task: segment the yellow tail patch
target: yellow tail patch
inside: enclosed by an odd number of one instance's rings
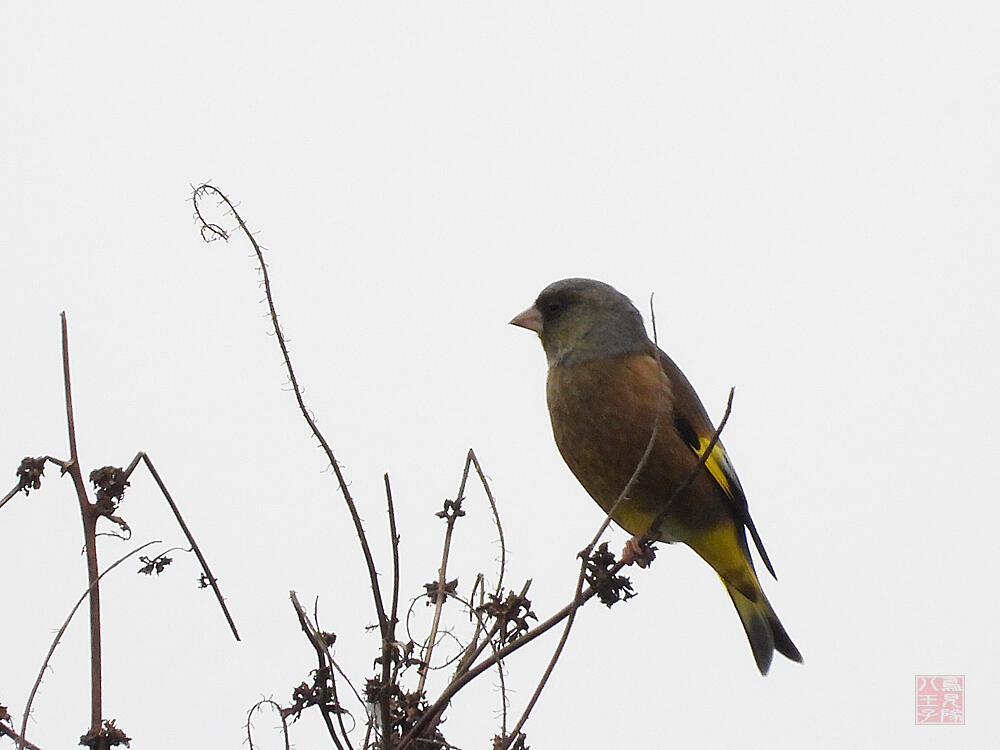
[[[714,569],[727,585],[739,591],[751,602],[759,602],[762,597],[761,587],[754,571],[743,551],[738,539],[736,527],[730,524],[724,524],[716,527],[687,540],[687,544]]]

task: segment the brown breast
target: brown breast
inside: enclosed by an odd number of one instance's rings
[[[660,419],[655,446],[628,498],[620,506],[613,519],[633,535],[645,532],[663,504],[697,464],[697,458],[678,436],[672,422],[672,392],[655,359],[637,354],[550,368],[547,383],[547,397],[555,441],[568,466],[587,491],[607,512],[628,482],[647,447],[656,417]],[[689,490],[674,500],[661,533],[664,540],[685,540],[693,531],[715,525],[726,510],[710,477],[703,470]]]

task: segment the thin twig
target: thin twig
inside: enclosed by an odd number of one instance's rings
[[[420,676],[418,682],[416,693],[423,693],[427,675],[430,671],[432,654],[435,646],[444,603],[446,599],[447,569],[455,523],[462,512],[460,506],[464,499],[465,489],[472,460],[471,454],[467,456],[452,512],[449,512],[447,503],[443,512],[446,524],[441,561],[438,573],[437,589],[435,595],[435,608],[431,626],[422,658],[422,663],[418,670]]]
[[[696,465],[681,484],[676,488],[652,522],[640,541],[640,545],[655,541],[658,529],[665,519],[675,499],[686,490],[700,473],[705,466],[720,438],[721,434],[731,415],[735,391],[735,387],[731,387],[728,397],[726,408],[717,428],[700,456]]]
[[[463,475],[463,486],[470,464],[474,467],[485,492],[497,530],[501,549],[497,582],[493,596],[500,598],[506,566],[506,547],[503,529],[497,506],[487,479],[474,450],[470,448],[467,454]],[[502,624],[497,622],[480,643],[479,636],[485,629],[485,624],[479,616],[471,599],[466,605],[471,615],[476,617],[476,627],[465,653],[460,655],[459,664],[452,679],[465,672],[488,645],[497,651],[493,639]],[[498,660],[496,664],[500,683],[501,697],[502,727],[505,732],[507,718],[507,700],[505,680],[502,661]],[[482,573],[477,578],[477,582],[473,587],[472,599],[474,599],[476,588],[482,584]],[[530,579],[522,590],[521,597],[525,597]],[[426,669],[433,669],[428,660],[425,664]],[[481,601],[485,591],[481,591]],[[461,601],[460,597],[452,596]],[[449,662],[441,666],[447,666]]]
[[[350,679],[333,656],[330,650],[330,645],[325,638],[321,637],[322,632],[319,624],[318,605],[318,597],[314,604],[313,624],[307,623],[316,637],[310,641],[315,645],[319,644],[323,649],[326,658],[331,668],[340,675],[350,688],[353,694],[361,706],[363,710],[367,710],[367,705],[362,697]],[[339,705],[339,699],[336,694],[335,682],[332,682],[335,702]]]
[[[445,536],[441,567],[439,569],[438,587],[435,600],[435,611],[429,636],[427,640],[428,646],[419,671],[421,676],[416,692],[423,692],[426,676],[431,669],[431,656],[435,645],[444,601],[448,596],[445,592],[447,576],[446,570],[454,524],[457,518],[456,514],[448,516],[448,525]],[[498,579],[495,595],[499,597],[501,591],[506,561],[505,539],[495,500],[479,461],[473,450],[468,450],[458,491],[456,502],[464,501],[470,467],[474,467],[486,494],[498,532],[501,546],[501,556]],[[463,666],[468,666],[491,641],[492,634],[473,652],[471,660],[463,658],[456,673],[460,672]],[[474,613],[474,607],[468,602],[469,613]],[[461,600],[458,596],[451,597]]]
[[[287,723],[281,706],[272,699],[263,699],[253,706],[249,711],[247,716],[246,727],[248,744],[249,750],[256,750],[252,738],[252,731],[251,727],[252,721],[252,717],[255,711],[259,711],[265,705],[270,705],[276,710],[281,721],[285,750],[290,750],[290,741]]]
[[[268,271],[261,247],[228,197],[212,184],[202,184],[194,190],[193,199],[196,216],[202,225],[201,232],[206,241],[211,237],[228,239],[228,235],[221,228],[206,221],[200,211],[199,198],[209,194],[215,195],[237,221],[242,232],[253,248],[258,260],[271,320],[299,409],[310,430],[319,442],[335,474],[342,495],[348,507],[366,563],[376,611],[382,637],[387,638],[388,623],[373,557],[361,519],[343,474],[333,452],[305,404],[299,384],[294,371],[286,342],[274,303]]]
[[[205,578],[213,591],[236,640],[241,640],[233,619],[226,605],[216,578],[212,573],[205,558],[165,485],[148,455],[140,451],[125,471],[125,481],[129,478],[140,460],[144,462],[166,501],[198,560],[205,575]]]
[[[411,730],[399,745],[400,750],[416,739],[418,731],[423,732],[445,709],[450,699],[459,688],[463,686],[490,667],[496,665],[501,674],[500,678],[503,683],[503,658],[518,648],[523,639],[532,640],[544,630],[528,638],[527,634],[502,649],[497,646],[493,639],[501,632],[504,622],[498,617],[480,642],[473,640],[462,655],[451,681],[445,691],[433,705],[426,710],[418,725]],[[451,597],[463,602],[477,619],[477,633],[481,630],[485,630],[485,623],[470,602],[466,602],[452,593]],[[474,673],[470,676],[470,667],[488,646],[492,648],[493,656],[475,668]],[[518,597],[523,601],[533,580],[527,579]],[[460,687],[449,693],[450,687],[461,681]],[[561,621],[561,618],[548,625],[547,629]],[[504,726],[506,726],[506,708],[504,708]],[[502,694],[502,700],[506,701],[505,689]],[[595,590],[587,598],[597,592]]]
[[[353,750],[353,746],[350,740],[348,731],[344,724],[343,718],[345,711],[340,704],[336,680],[332,667],[335,664],[327,646],[324,651],[331,666],[329,674],[330,684],[330,690],[332,701],[336,709],[334,713],[348,750]],[[325,721],[329,721],[327,715],[329,712],[329,708],[321,704],[320,709],[324,716]],[[356,722],[351,715],[352,722],[356,727]],[[336,671],[340,671],[339,666]]]
[[[506,689],[503,658],[498,658],[496,663],[500,685],[502,721],[501,722],[501,736],[507,736],[508,707],[508,699]],[[526,599],[527,593],[532,583],[532,579],[527,579],[524,584],[521,591],[518,596],[519,600],[523,601]],[[495,655],[498,649],[494,643],[491,638],[489,641]]]
[[[468,671],[471,666],[485,650],[488,645],[493,646],[493,640],[504,626],[503,620],[497,619],[484,638],[478,644],[473,640],[455,671],[453,680]],[[518,596],[521,601],[525,598],[533,580],[527,578]],[[485,630],[485,626],[480,618],[479,622]],[[471,610],[478,617],[476,610]],[[498,651],[495,646],[492,651]]]
[[[564,648],[580,607],[574,607],[568,614],[564,628],[559,641],[542,675],[536,688],[524,709],[516,724],[510,733],[504,733],[506,740],[503,747],[508,748],[516,740],[547,683]],[[576,596],[578,600],[582,592],[582,585],[577,589]]]
[[[494,592],[496,596],[500,596],[506,565],[506,548],[504,534],[497,506],[488,482],[474,451],[470,447],[467,460],[470,460],[475,468],[485,492],[493,515],[494,522],[498,532],[500,545],[500,559],[497,584]]]
[[[496,651],[480,663],[466,671],[447,685],[434,703],[425,711],[423,716],[403,739],[397,749],[403,750],[421,734],[450,701],[458,691],[485,671],[560,623],[575,609],[582,605],[598,593],[598,588],[591,586],[583,591],[578,599],[569,603],[549,618],[512,643]],[[624,562],[619,561],[609,570],[609,574],[615,574],[624,567]]]
[[[390,750],[391,732],[390,733],[391,715],[389,684],[396,682],[390,679],[396,662],[396,638],[395,633],[397,622],[400,582],[399,542],[389,475],[385,472],[384,477],[393,564],[392,595],[390,615],[388,621],[388,632],[382,639],[382,688],[380,692],[380,706],[382,722],[382,742],[383,750]]]
[[[162,543],[155,540],[142,545],[118,559],[96,578],[81,595],[70,611],[56,635],[43,661],[35,682],[29,695],[24,711],[20,735],[23,739],[26,735],[26,726],[31,707],[51,658],[70,622],[88,594],[94,589],[102,578],[126,560],[151,545]]]
[[[315,651],[317,656],[319,670],[330,669],[327,662],[329,655],[325,641],[319,633],[318,628],[314,628],[310,622],[308,616],[299,602],[295,591],[290,591],[290,597],[302,628]],[[333,725],[327,701],[323,700],[318,705],[329,734],[338,750],[344,750],[344,745],[340,740]],[[337,717],[344,741],[348,748],[352,748],[346,729],[343,724],[341,715],[338,711]],[[330,673],[332,682],[332,669]]]

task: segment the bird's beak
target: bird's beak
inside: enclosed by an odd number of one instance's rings
[[[543,322],[541,314],[537,307],[532,306],[516,316],[510,322],[511,325],[515,325],[535,332],[541,334],[543,326]]]

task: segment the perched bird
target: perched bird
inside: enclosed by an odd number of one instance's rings
[[[700,471],[697,464],[716,431],[694,389],[675,363],[648,338],[639,312],[628,298],[604,282],[573,277],[553,283],[542,291],[532,306],[511,320],[511,324],[537,332],[548,360],[547,401],[556,444],[567,465],[593,499],[608,513],[623,491],[648,448],[654,425],[659,424],[651,451],[631,490],[611,516],[616,523],[634,536],[624,556],[635,560],[638,549],[635,540],[647,531],[665,506],[669,507],[661,524],[651,534],[657,541],[686,543],[718,573],[738,612],[760,672],[766,675],[775,649],[793,661],[803,660],[763,593],[751,559],[746,536],[748,530],[768,572],[775,573],[749,513],[746,497],[721,442],[717,442]],[[672,494],[696,471],[687,488],[671,500]]]

